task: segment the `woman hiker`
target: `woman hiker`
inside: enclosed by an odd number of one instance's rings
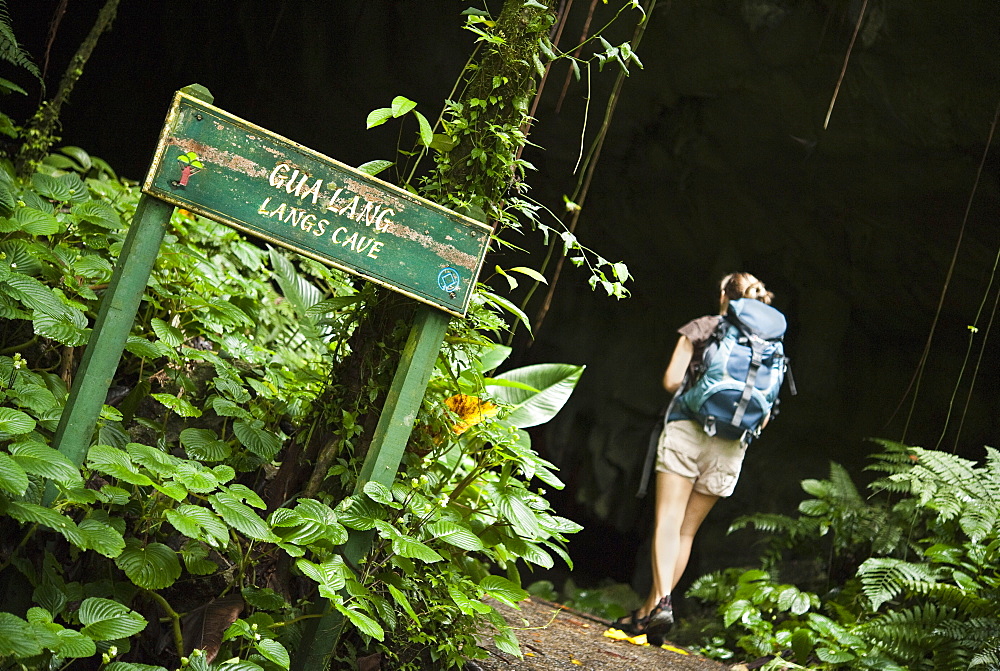
[[[645,602],[628,616],[617,621],[616,625],[633,635],[645,633],[654,642],[668,632],[674,621],[671,596],[687,565],[695,535],[707,515],[719,498],[731,496],[735,488],[746,449],[746,441],[707,435],[700,422],[685,418],[675,419],[676,411],[667,420],[659,440],[656,465],[655,528],[651,551],[652,585]],[[664,388],[673,395],[686,380],[694,381],[700,373],[703,351],[719,324],[718,315],[709,315],[692,320],[679,329],[680,336],[663,378]],[[748,273],[732,273],[721,280],[720,314],[726,314],[730,300],[748,298],[770,304],[773,296],[757,278]]]

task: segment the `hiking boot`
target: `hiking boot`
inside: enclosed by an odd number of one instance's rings
[[[662,598],[648,615],[644,619],[646,620],[644,631],[649,636],[661,637],[669,631],[674,623],[674,617],[670,595],[667,595]]]

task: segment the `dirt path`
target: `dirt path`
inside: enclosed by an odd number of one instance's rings
[[[522,602],[520,612],[498,603],[494,604],[516,631],[525,658],[519,659],[499,651],[491,645],[486,648],[492,653],[488,659],[467,663],[466,671],[547,671],[587,669],[613,671],[641,671],[656,670],[679,671],[728,671],[728,666],[677,648],[671,650],[650,646],[641,646],[603,636],[609,623],[593,616],[538,599]]]

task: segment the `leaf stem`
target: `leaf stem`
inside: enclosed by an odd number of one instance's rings
[[[180,615],[174,610],[166,599],[156,592],[149,590],[144,590],[167,614],[171,621],[173,637],[176,650],[178,657],[184,656],[184,642],[180,622]]]

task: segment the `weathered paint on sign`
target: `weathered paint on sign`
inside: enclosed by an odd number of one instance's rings
[[[261,128],[179,91],[170,109],[143,189],[145,193],[329,264],[456,315],[464,316],[488,246],[491,228]]]

